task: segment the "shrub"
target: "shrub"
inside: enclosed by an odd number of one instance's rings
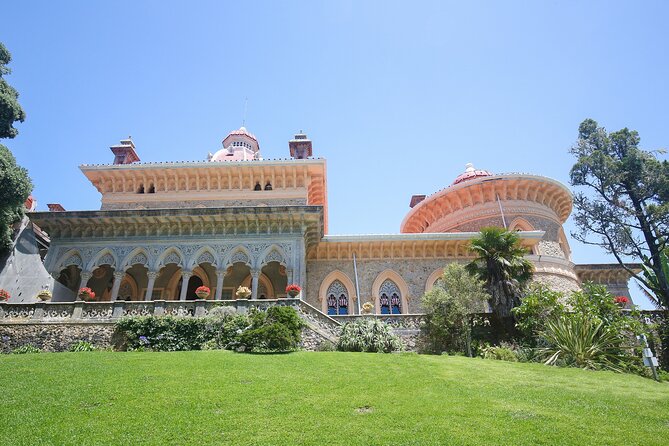
[[[88,352],[97,350],[97,348],[89,342],[81,340],[71,345],[68,349],[69,352]]]
[[[511,347],[505,346],[488,346],[481,349],[481,356],[485,359],[489,359],[506,361],[511,362],[518,362],[518,358],[517,354]]]
[[[551,318],[560,316],[565,312],[565,308],[562,302],[564,301],[564,296],[561,292],[554,291],[544,284],[540,283],[536,283],[531,285],[529,290],[522,300],[521,305],[512,310],[517,322],[516,327],[525,338],[526,341],[532,345],[536,345],[536,340],[540,332],[544,330],[546,322]]]
[[[205,322],[204,318],[182,318],[170,316],[147,316],[143,317],[127,317],[117,321],[117,328],[125,333],[127,340],[127,347],[133,351],[139,347],[156,351],[198,350],[206,340]]]
[[[382,321],[377,319],[363,319],[363,320],[347,323],[342,326],[340,336],[337,345],[337,350],[343,351],[364,352],[372,352],[385,353],[402,350],[403,346],[401,339],[397,336],[393,334],[389,325]]]
[[[597,321],[585,317],[573,316],[563,316],[547,322],[545,331],[541,334],[549,346],[539,350],[540,354],[546,358],[545,365],[563,365],[577,367],[585,369],[606,369],[620,372],[624,370],[622,349],[623,339],[616,331],[606,328],[603,321]]]
[[[294,308],[286,306],[273,306],[264,311],[255,310],[250,313],[250,326],[243,330],[231,344],[237,351],[258,352],[285,352],[297,349],[301,339],[301,331],[305,325]]]
[[[13,350],[12,351],[13,354],[25,354],[40,353],[41,351],[40,349],[36,347],[31,344],[26,344]]]
[[[425,312],[424,322],[421,327],[420,350],[428,353],[457,352],[470,353],[471,332],[470,313],[483,310],[484,303],[489,297],[483,287],[483,282],[470,275],[461,264],[452,263],[447,266],[442,277],[434,288],[422,297],[422,305]]]
[[[332,342],[328,340],[324,340],[316,347],[316,351],[321,352],[327,352],[336,351],[336,345]]]

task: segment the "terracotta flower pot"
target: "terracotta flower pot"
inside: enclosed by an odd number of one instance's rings
[[[197,297],[201,299],[206,299],[211,294],[208,292],[199,292],[195,294],[197,295]]]

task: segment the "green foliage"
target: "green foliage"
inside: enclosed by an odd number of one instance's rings
[[[257,352],[285,352],[297,349],[301,338],[301,331],[305,325],[294,308],[287,306],[273,306],[264,311],[253,311],[250,315],[251,325],[239,335],[235,347],[238,351]]]
[[[31,344],[25,344],[20,347],[13,349],[11,353],[14,354],[24,354],[41,353],[41,350]]]
[[[526,340],[533,344],[540,332],[544,330],[546,322],[553,317],[558,317],[566,311],[563,302],[565,298],[563,294],[552,290],[544,284],[540,283],[533,283],[523,298],[520,306],[514,308],[512,311],[516,319],[516,327],[524,336]]]
[[[4,146],[0,144],[0,253],[4,252],[11,246],[12,240],[12,233],[11,225],[21,219],[23,215],[24,203],[28,197],[32,189],[32,184],[28,176],[27,170],[17,165],[14,157],[10,151]]]
[[[532,263],[525,259],[526,249],[521,246],[519,237],[515,232],[496,227],[482,228],[479,236],[471,241],[470,250],[476,255],[475,259],[466,266],[468,271],[483,281],[491,297],[489,301],[494,315],[500,320],[511,317],[511,310],[520,304],[521,295],[524,287],[532,277],[533,273]]]
[[[403,345],[401,339],[396,335],[392,333],[391,327],[386,323],[380,320],[373,318],[363,318],[365,319],[347,323],[342,326],[340,335],[337,345],[337,350],[341,351],[360,352],[371,352],[386,353],[403,350]]]
[[[336,345],[332,342],[328,340],[324,340],[316,347],[316,351],[323,352],[329,352],[336,351]]]
[[[483,283],[468,273],[461,264],[451,263],[445,269],[442,277],[431,291],[425,294],[421,299],[423,308],[425,313],[424,322],[421,327],[420,349],[425,352],[432,353],[453,352],[468,353],[471,336],[470,313],[483,311],[484,303],[490,296],[483,290]]]
[[[94,345],[89,342],[81,340],[71,345],[68,349],[69,352],[85,352],[96,351],[97,349]]]
[[[587,119],[580,123],[578,141],[570,152],[578,158],[570,173],[571,185],[586,187],[590,195],[580,192],[574,195],[574,218],[578,231],[572,234],[580,242],[599,246],[615,256],[618,262],[645,286],[656,294],[657,301],[665,307],[669,307],[669,271],[666,267],[666,258],[663,266],[662,256],[669,233],[669,162],[657,159],[656,154],[639,148],[640,139],[638,133],[625,128],[609,134],[592,119]],[[625,264],[624,258],[633,258],[643,261],[654,273],[655,281],[649,279],[643,274],[638,274]]]
[[[564,315],[547,322],[545,330],[542,334],[549,346],[540,350],[541,355],[547,358],[544,364],[551,365],[563,365],[595,370],[606,369],[620,372],[624,371],[623,358],[623,338],[619,333],[607,329],[604,322],[590,319],[581,315],[568,317]]]
[[[4,45],[0,42],[0,138],[13,138],[19,133],[13,126],[14,122],[23,122],[25,118],[25,113],[18,102],[18,92],[6,82],[3,76],[12,72],[7,66],[11,60],[11,55]]]
[[[481,355],[484,359],[488,359],[499,360],[510,362],[518,362],[518,357],[516,353],[512,348],[503,346],[489,346],[481,349]]]
[[[123,318],[117,322],[117,328],[126,334],[128,349],[133,350],[140,348],[161,351],[199,350],[204,342],[208,340],[205,335],[206,321],[202,318],[184,318],[169,316],[144,316],[140,317],[129,317]]]

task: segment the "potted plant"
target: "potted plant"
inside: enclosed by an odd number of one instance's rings
[[[237,289],[236,294],[236,296],[241,299],[247,299],[251,294],[251,290],[247,287],[241,286]]]
[[[286,292],[290,297],[294,298],[298,296],[301,291],[301,287],[299,285],[295,284],[291,284],[286,287]]]
[[[51,299],[52,297],[52,293],[47,289],[43,289],[37,293],[37,298],[43,301],[47,301]]]
[[[0,301],[8,301],[11,296],[10,295],[6,290],[2,289],[0,289]]]
[[[370,314],[372,311],[374,307],[374,305],[370,302],[366,302],[362,305],[362,309],[365,314]]]
[[[199,286],[195,291],[196,296],[201,299],[206,299],[210,294],[210,288],[209,288],[205,286]]]
[[[78,296],[81,300],[86,301],[93,301],[95,298],[95,294],[90,287],[83,287],[78,291]]]

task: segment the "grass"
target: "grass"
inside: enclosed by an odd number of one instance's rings
[[[138,445],[412,445],[654,445],[665,444],[669,435],[669,385],[629,375],[553,368],[537,364],[521,364],[457,357],[421,356],[413,354],[297,353],[282,355],[247,355],[221,351],[150,353],[89,352],[0,356],[0,383],[2,387],[0,438],[1,445],[84,445],[107,444]]]

